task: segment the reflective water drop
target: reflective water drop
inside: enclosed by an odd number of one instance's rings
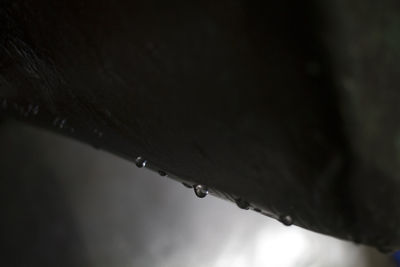
[[[136,158],[135,163],[137,167],[141,168],[146,166],[147,162],[143,157],[140,156]]]
[[[160,176],[166,176],[167,174],[167,173],[161,170],[158,171],[158,172]]]
[[[93,130],[94,134],[96,134],[100,139],[103,135],[103,132],[102,132],[97,129],[95,129]]]
[[[238,207],[242,209],[248,210],[250,208],[250,204],[246,201],[240,198],[238,199],[235,200],[235,201]]]
[[[193,189],[192,185],[186,184],[188,183],[183,182],[182,184],[186,187],[191,189],[192,187]]]
[[[286,226],[291,226],[293,223],[293,218],[289,215],[282,215],[279,219],[279,221],[285,225]]]
[[[60,129],[64,128],[65,125],[67,121],[67,119],[63,119],[59,117],[56,117],[53,121],[53,125],[60,128]]]
[[[194,191],[197,197],[202,198],[206,197],[207,196],[209,192],[207,187],[203,185],[197,185],[194,187]]]
[[[64,119],[60,121],[59,127],[60,129],[64,128],[66,121],[66,119]]]

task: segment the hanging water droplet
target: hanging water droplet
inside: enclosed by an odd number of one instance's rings
[[[187,188],[191,188],[189,189],[193,188],[193,186],[188,184],[184,182],[182,184]]]
[[[194,191],[197,197],[202,198],[206,197],[207,196],[209,192],[207,187],[203,185],[197,185],[194,187]]]
[[[64,119],[60,121],[59,127],[60,129],[64,128],[65,122],[66,124],[66,119]]]
[[[60,128],[61,129],[63,129],[67,121],[67,119],[61,119],[60,117],[56,117],[53,121],[53,125]]]
[[[135,161],[136,166],[140,168],[145,167],[147,163],[147,162],[143,157],[139,156],[138,156]]]
[[[102,132],[95,128],[93,131],[95,135],[97,135],[100,139],[103,135],[103,132]]]
[[[167,173],[161,170],[159,170],[158,173],[160,176],[166,176],[167,174]]]
[[[289,215],[282,215],[279,219],[280,222],[286,226],[291,226],[293,223],[293,218]]]
[[[238,207],[242,209],[248,210],[250,208],[250,204],[246,201],[240,198],[238,199],[235,200],[235,201]]]

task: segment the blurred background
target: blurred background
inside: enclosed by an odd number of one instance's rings
[[[175,181],[148,170],[136,168],[135,164],[100,150],[64,137],[12,121],[4,121],[0,126],[1,203],[2,217],[1,235],[5,266],[65,266],[126,267],[130,266],[195,267],[240,267],[244,266],[299,267],[331,267],[335,266],[348,267],[392,266],[389,258],[373,249],[307,231],[295,226],[287,227],[274,220],[254,212],[239,209],[232,203],[210,196],[200,199],[195,196],[192,190]]]

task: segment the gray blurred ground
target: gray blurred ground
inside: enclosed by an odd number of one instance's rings
[[[222,267],[263,266],[280,267],[301,266],[328,267],[334,266],[349,267],[390,266],[386,257],[371,249],[317,234],[295,227],[286,227],[271,219],[250,211],[241,210],[231,203],[212,197],[197,199],[191,190],[174,181],[144,169],[137,169],[134,164],[107,153],[69,139],[13,122],[6,122],[0,126],[0,143],[1,203],[2,217],[0,230],[3,255],[4,266],[63,266],[126,267],[130,266],[181,267]]]

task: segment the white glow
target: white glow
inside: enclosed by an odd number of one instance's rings
[[[303,258],[307,248],[307,241],[305,237],[297,228],[293,227],[289,229],[281,230],[274,229],[274,227],[270,227],[262,230],[259,234],[256,242],[254,259],[255,257],[255,266],[271,266],[282,267],[297,266],[297,263]]]
[[[296,265],[302,258],[307,248],[307,241],[304,235],[295,228],[287,229],[282,231],[273,226],[271,226],[263,229],[252,238],[247,240],[238,240],[232,244],[228,245],[225,250],[220,256],[213,267],[223,267],[227,266],[234,267],[241,267],[245,266],[262,267],[268,266],[283,267],[298,266]]]

